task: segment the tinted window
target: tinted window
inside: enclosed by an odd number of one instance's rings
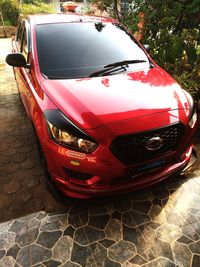
[[[63,23],[53,24],[37,25],[36,30],[36,38],[40,69],[43,74],[50,78],[70,78],[87,77],[92,73],[101,69],[108,64],[123,60],[130,60],[135,59],[146,60],[147,62],[131,65],[129,66],[128,70],[130,70],[147,67],[148,65],[148,59],[143,51],[135,42],[132,36],[129,35],[126,30],[119,25],[108,23],[93,23],[91,22],[87,23]]]
[[[27,61],[28,55],[28,49],[27,36],[27,32],[25,27],[23,34],[22,47],[22,52],[24,56],[26,59]]]
[[[21,44],[23,32],[24,26],[21,22],[18,27],[17,36],[18,48],[21,52]]]

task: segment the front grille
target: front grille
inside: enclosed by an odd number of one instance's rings
[[[65,171],[68,177],[73,179],[77,179],[80,180],[85,181],[91,178],[93,175],[80,172],[65,168]]]
[[[144,161],[153,159],[162,156],[167,153],[175,151],[179,145],[181,141],[182,137],[184,133],[184,125],[181,123],[176,123],[176,124],[146,132],[141,132],[143,133],[125,135],[116,137],[111,144],[110,148],[112,152],[120,161],[126,165],[132,164],[136,164]],[[163,141],[163,145],[159,149],[155,150],[147,150],[147,141],[154,137],[160,137]]]

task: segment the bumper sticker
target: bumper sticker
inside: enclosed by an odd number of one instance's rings
[[[68,150],[66,154],[67,154],[67,156],[75,158],[82,160],[86,158],[86,155],[85,154],[74,151]]]

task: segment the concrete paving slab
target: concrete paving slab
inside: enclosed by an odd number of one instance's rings
[[[89,202],[73,203],[74,202],[57,203],[43,185],[44,174],[40,164],[39,155],[32,127],[30,122],[19,99],[12,68],[6,65],[4,59],[6,55],[11,50],[10,39],[0,39],[0,267],[34,266],[91,267],[118,267],[122,266],[127,267],[131,266],[156,267],[176,266],[181,267],[200,267],[200,170],[199,163],[184,176],[174,177],[152,187],[125,195],[93,200]],[[199,152],[199,143],[195,144]]]

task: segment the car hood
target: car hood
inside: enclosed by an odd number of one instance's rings
[[[42,88],[47,95],[64,114],[78,126],[84,129],[93,129],[102,125],[118,122],[157,113],[166,112],[177,109],[184,109],[187,114],[189,113],[189,104],[184,92],[180,87],[165,71],[158,67],[154,67],[154,68],[141,71],[110,76],[88,78],[61,80],[43,80],[41,84]]]

